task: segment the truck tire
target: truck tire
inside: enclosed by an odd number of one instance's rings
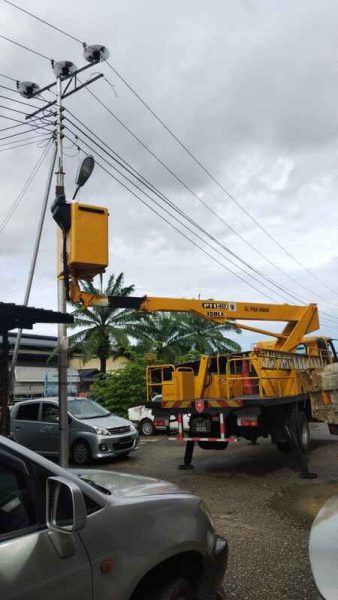
[[[151,419],[147,418],[145,418],[140,422],[139,427],[139,433],[144,436],[150,436],[155,434],[156,430]]]
[[[297,437],[300,448],[303,454],[309,453],[310,449],[310,432],[308,420],[305,411],[299,411],[297,418],[296,429],[297,433]],[[287,440],[281,440],[275,443],[279,451],[283,453],[290,453],[292,449],[291,443]]]
[[[309,425],[306,413],[304,411],[300,411],[298,421],[298,441],[301,449],[304,454],[309,453],[310,449],[310,432]]]
[[[190,584],[187,580],[182,578],[178,578],[168,582],[156,593],[152,596],[154,600],[195,600],[195,594],[193,589]]]

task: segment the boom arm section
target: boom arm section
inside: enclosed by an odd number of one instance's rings
[[[316,303],[305,306],[297,306],[285,304],[272,304],[190,299],[151,297],[124,297],[112,296],[107,299],[111,307],[129,308],[147,313],[158,312],[190,312],[215,323],[222,325],[229,322],[236,327],[268,335],[276,338],[274,348],[283,351],[291,351],[300,343],[305,335],[318,329],[319,325],[318,311]],[[240,323],[232,323],[237,320],[252,321],[259,321],[286,322],[285,326],[281,333],[277,333]]]

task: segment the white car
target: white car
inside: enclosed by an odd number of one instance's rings
[[[133,407],[128,409],[128,418],[137,428],[140,434],[146,436],[154,435],[158,431],[164,431],[171,433],[178,430],[178,425],[177,420],[174,415],[169,415],[166,417],[155,417],[151,409],[147,408],[143,405]],[[184,413],[183,418],[183,427],[185,431],[189,430],[190,415]],[[153,401],[157,401],[161,399],[160,395],[153,397]]]

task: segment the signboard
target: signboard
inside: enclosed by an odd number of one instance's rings
[[[58,397],[58,370],[55,368],[51,368],[46,370],[45,374],[44,389],[44,397]],[[79,395],[80,385],[80,378],[77,370],[69,368],[67,371],[67,386],[68,396],[75,396]]]

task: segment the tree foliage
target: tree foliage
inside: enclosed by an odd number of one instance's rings
[[[108,374],[103,378],[94,383],[92,387],[91,395],[101,404],[113,413],[122,416],[127,417],[129,407],[145,404],[146,396],[146,362],[144,357],[136,355],[132,359],[126,366],[114,372]]]
[[[71,350],[80,351],[84,362],[86,362],[95,355],[100,359],[100,371],[105,374],[107,359],[111,356],[121,355],[129,346],[128,329],[134,318],[133,312],[128,309],[118,309],[109,307],[98,307],[84,308],[76,306],[72,312],[75,320],[73,327],[80,330],[70,336]],[[124,276],[121,272],[118,276],[111,275],[104,293],[106,295],[129,296],[134,290],[134,285],[124,285]],[[95,294],[103,293],[91,283],[84,283],[83,287],[84,291]]]
[[[173,362],[178,355],[185,355],[193,352],[195,355],[206,354],[210,355],[220,353],[236,352],[240,351],[240,346],[233,340],[224,336],[224,331],[239,331],[228,324],[221,326],[190,313],[155,313],[151,314],[140,315],[130,327],[129,332],[137,342],[135,349],[141,354],[148,352],[153,352],[159,360],[166,362]]]

